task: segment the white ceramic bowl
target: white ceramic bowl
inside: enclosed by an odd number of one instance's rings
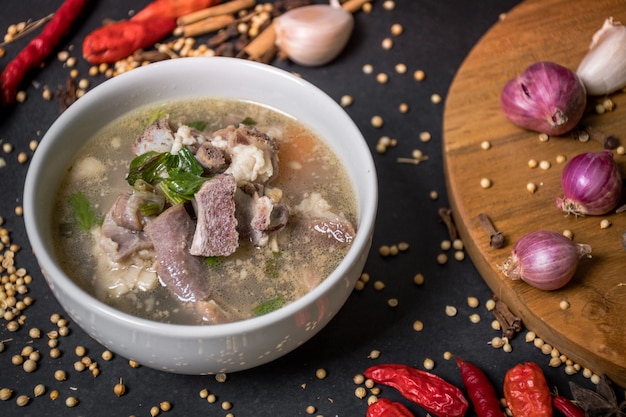
[[[312,84],[275,67],[233,58],[210,57],[177,59],[139,68],[107,81],[86,94],[64,112],[46,133],[30,164],[24,190],[24,214],[27,233],[38,262],[51,289],[68,314],[92,337],[112,351],[149,367],[184,374],[202,374],[243,370],[269,362],[288,353],[308,340],[324,327],[344,304],[361,272],[370,249],[377,207],[377,178],[371,154],[359,130],[339,105]],[[185,97],[226,97],[250,100],[276,108],[299,119],[311,127],[328,142],[344,162],[352,179],[358,199],[359,214],[356,237],[348,254],[335,271],[307,295],[271,313],[255,318],[227,324],[200,326],[165,324],[138,318],[115,309],[97,300],[77,286],[60,267],[55,255],[51,223],[51,209],[60,180],[76,151],[92,134],[118,117],[140,106],[153,102]]]

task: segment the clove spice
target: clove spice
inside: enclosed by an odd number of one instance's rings
[[[480,223],[483,228],[487,233],[490,239],[490,246],[497,249],[504,247],[505,243],[504,234],[496,229],[488,215],[481,212],[478,217]]]
[[[452,242],[458,239],[458,232],[453,220],[452,215],[452,211],[448,208],[443,207],[438,210],[438,214],[440,219],[445,225],[448,231],[449,237]]]

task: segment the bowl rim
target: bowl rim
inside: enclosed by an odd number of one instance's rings
[[[129,81],[140,80],[144,73],[170,70],[170,67],[184,68],[189,65],[232,65],[245,67],[253,71],[264,71],[307,89],[333,111],[338,113],[347,127],[351,129],[365,152],[359,153],[359,161],[370,173],[370,192],[357,194],[359,207],[357,232],[351,247],[343,260],[321,283],[303,296],[280,308],[264,315],[227,323],[206,325],[165,323],[138,317],[115,308],[105,303],[83,289],[68,276],[48,252],[41,239],[39,227],[43,227],[35,220],[36,202],[34,195],[38,178],[45,174],[43,161],[54,148],[53,138],[58,136],[64,131],[66,123],[82,113],[84,106],[75,104],[69,107],[56,119],[44,135],[30,163],[26,178],[23,196],[25,225],[28,238],[41,270],[52,278],[46,278],[49,285],[53,284],[62,286],[65,292],[73,293],[72,297],[88,297],[91,301],[91,308],[114,322],[131,324],[135,329],[142,329],[152,334],[165,333],[181,338],[221,337],[255,331],[286,319],[305,309],[311,302],[324,294],[346,275],[352,265],[363,252],[369,250],[377,212],[378,198],[377,176],[372,154],[362,134],[354,122],[341,106],[317,86],[283,69],[266,64],[238,58],[216,57],[194,57],[164,61],[140,67],[105,81],[86,93],[77,103],[89,103],[97,100],[102,90]],[[158,101],[153,99],[145,104]]]

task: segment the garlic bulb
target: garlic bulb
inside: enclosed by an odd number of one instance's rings
[[[594,34],[588,52],[579,65],[577,72],[584,84],[589,95],[604,95],[612,93],[626,86],[626,27],[618,22],[614,22],[612,17],[608,17],[601,29]]]
[[[321,66],[336,58],[346,45],[354,28],[354,19],[351,13],[343,9],[337,0],[331,0],[330,4],[316,4],[294,8],[274,19],[273,23],[276,35],[276,44],[285,55],[298,64],[306,66]]]

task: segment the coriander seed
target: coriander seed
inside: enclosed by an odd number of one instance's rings
[[[368,356],[369,359],[378,359],[380,356],[381,352],[378,350],[372,350]]]
[[[65,371],[63,370],[58,370],[54,372],[54,378],[58,381],[64,381],[67,379],[67,375]]]
[[[415,80],[419,82],[423,81],[425,78],[425,72],[422,70],[416,70],[413,75]]]
[[[121,376],[117,385],[116,383],[113,389],[114,393],[117,397],[120,397],[124,395],[126,390],[125,384],[124,386]]]
[[[327,375],[327,371],[323,368],[318,368],[315,373],[316,377],[319,379],[325,379]]]
[[[158,407],[154,406],[153,405],[150,409],[150,415],[153,417],[155,417],[159,415],[160,413],[160,409]]]
[[[3,388],[1,389],[0,390],[0,400],[3,401],[9,400],[11,397],[13,392],[14,391],[8,388]]]
[[[415,320],[413,324],[413,330],[418,332],[423,330],[424,326],[423,322],[419,320]]]
[[[418,285],[423,285],[425,281],[425,278],[422,273],[416,273],[418,274],[414,275],[413,280],[414,284],[420,286]]]
[[[457,312],[457,308],[451,305],[446,305],[445,308],[445,314],[450,317],[456,316]]]
[[[43,384],[39,384],[35,386],[33,391],[34,395],[34,397],[38,397],[44,395],[46,390],[45,385]]]
[[[480,181],[480,185],[483,189],[487,189],[491,187],[492,186],[492,182],[490,179],[486,178],[482,178]]]
[[[171,410],[171,403],[168,401],[162,401],[159,405],[159,407],[161,410],[166,412]]]
[[[570,305],[570,303],[566,300],[561,300],[559,304],[559,306],[561,310],[565,310],[569,309]]]
[[[71,396],[65,400],[65,404],[68,408],[72,408],[76,406],[78,404],[78,400],[75,397]]]
[[[468,297],[467,298],[467,303],[469,307],[474,308],[478,307],[479,303],[479,301],[477,297],[470,296]]]
[[[30,397],[26,395],[19,395],[16,399],[16,404],[20,407],[26,406],[29,402],[30,401]]]
[[[29,360],[24,361],[23,366],[24,371],[28,373],[30,373],[34,372],[37,368],[37,362],[31,359],[27,359]]]
[[[106,351],[102,352],[101,357],[103,360],[108,361],[112,360],[113,356],[112,352],[108,350],[104,350]]]
[[[364,387],[360,387],[360,386],[355,389],[355,396],[360,399],[362,399],[366,397],[367,393],[366,389]]]
[[[423,367],[427,370],[432,370],[435,366],[435,364],[433,360],[429,358],[426,358],[423,362]]]

